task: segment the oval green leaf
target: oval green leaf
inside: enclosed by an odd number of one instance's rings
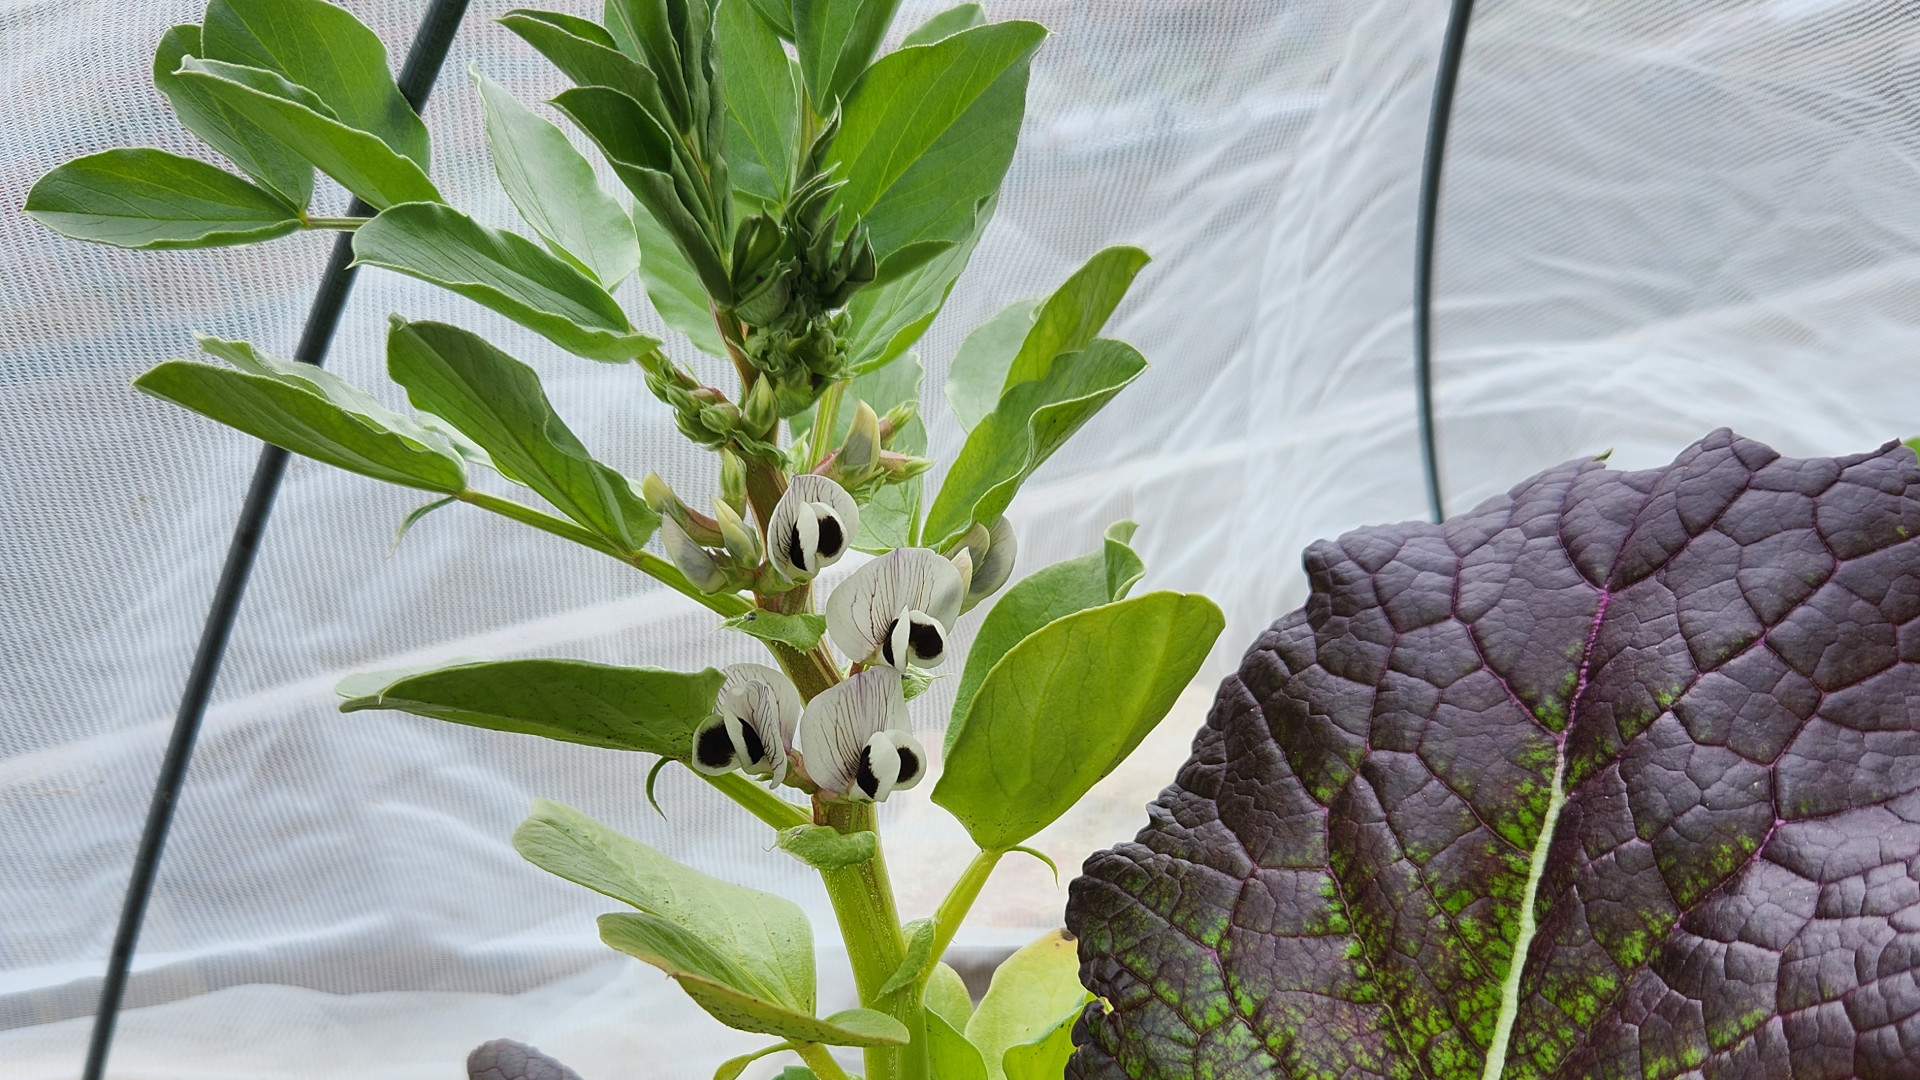
[[[1146,369],[1146,361],[1131,345],[1109,339],[1096,339],[1084,349],[1057,357],[1042,377],[1008,388],[993,411],[971,430],[927,514],[923,537],[929,546],[942,547],[976,522],[990,523],[1004,512],[1023,482],[1102,407]]]
[[[1063,930],[1055,930],[1016,951],[995,970],[986,994],[966,1027],[966,1037],[983,1054],[991,1080],[1009,1080],[1002,1059],[1009,1049],[1047,1035],[1065,1012],[1076,1011],[1089,998],[1078,978],[1077,939]]]
[[[632,273],[639,261],[639,248],[629,218],[620,204],[600,188],[591,165],[556,126],[539,116],[475,68],[472,73],[483,107],[489,146],[496,174],[522,217],[556,254],[592,276],[601,287],[611,290]]]
[[[828,160],[842,169],[847,185],[836,195],[836,204],[850,215],[865,215],[903,174],[1012,66],[1030,56],[1048,32],[1036,22],[1010,21],[972,28],[929,45],[902,49],[875,62],[844,102],[842,127]],[[804,21],[796,7],[796,26],[805,37]],[[804,45],[800,54],[804,72],[808,62]]]
[[[332,116],[348,126],[375,135],[395,151],[415,161],[423,172],[428,168],[430,139],[424,124],[402,96],[389,69],[387,51],[377,35],[346,10],[322,0],[210,0],[201,33],[205,58],[275,71],[318,97]]]
[[[1194,676],[1225,623],[1219,608],[1203,595],[1157,592],[1081,611],[1049,623],[1014,646],[989,670],[950,740],[941,777],[932,794],[933,801],[953,813],[983,850],[1006,850],[1025,841],[1076,803],[1093,785],[1119,765],[1165,715]]]
[[[370,687],[363,675],[344,680],[339,689],[349,697],[338,706],[342,712],[390,709],[479,728],[530,735],[589,746],[650,753],[685,761],[690,755],[694,731],[711,712],[725,674],[711,668],[691,674],[646,667],[621,667],[555,658],[464,663],[427,672],[401,673],[381,687]]]
[[[444,494],[458,493],[467,487],[463,459],[445,437],[381,406],[376,400],[325,370],[268,356],[243,343],[203,339],[203,349],[234,364],[239,370],[201,363],[169,360],[144,374],[133,384],[138,390],[197,412],[287,450],[375,479]]]
[[[206,163],[150,148],[111,149],[55,167],[32,186],[23,208],[29,217],[70,238],[138,249],[197,248],[249,243],[281,236],[301,228],[297,210],[278,195]]]
[[[304,209],[310,201],[314,170],[311,164],[286,148],[276,137],[214,98],[205,88],[182,79],[176,73],[184,56],[202,56],[202,28],[191,23],[173,26],[161,37],[151,69],[155,86],[168,100],[182,123],[264,187],[278,194],[296,208]]]
[[[968,653],[952,709],[948,745],[958,732],[972,700],[988,672],[1009,649],[1048,624],[1079,611],[1123,599],[1144,570],[1141,559],[1128,544],[1136,525],[1129,520],[1110,525],[1101,551],[1047,566],[1020,580],[1005,593],[982,622]]]
[[[661,520],[622,474],[594,459],[552,408],[535,371],[463,328],[432,322],[408,323],[395,318],[388,339],[388,374],[406,389],[414,407],[445,420],[481,447],[502,474],[529,487],[573,520],[628,551],[640,550]]]
[[[185,82],[201,87],[215,100],[275,136],[284,145],[338,181],[351,192],[377,208],[415,201],[441,201],[441,197],[420,164],[388,145],[379,136],[357,129],[326,113],[311,94],[272,71],[185,56],[177,75]]]
[[[575,355],[608,362],[624,362],[650,351],[658,340],[633,331],[618,303],[584,272],[516,234],[483,226],[453,208],[435,203],[412,203],[391,207],[360,228],[354,235],[355,263],[378,266],[437,284],[494,310],[539,333]]]
[[[926,1014],[929,1063],[933,1080],[987,1080],[988,1074],[985,1060],[980,1051],[944,1016],[930,1008]]]

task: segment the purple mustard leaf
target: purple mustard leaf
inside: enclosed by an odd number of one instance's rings
[[[1067,926],[1081,939],[1082,980],[1111,1007],[1090,1006],[1078,1026],[1070,1077],[1511,1078],[1674,1080],[1920,1078],[1920,542],[1920,466],[1902,445],[1843,459],[1786,460],[1762,445],[1719,430],[1661,469],[1622,474],[1587,460],[1557,467],[1448,522],[1365,528],[1308,549],[1309,601],[1263,634],[1222,688],[1192,754],[1134,842],[1092,856],[1070,892]]]
[[[470,1053],[467,1063],[469,1080],[582,1080],[575,1071],[529,1045],[502,1037],[482,1044]]]

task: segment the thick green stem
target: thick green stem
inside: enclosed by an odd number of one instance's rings
[[[302,215],[302,226],[307,229],[353,231],[368,222],[372,218],[356,217],[310,217]]]
[[[794,1048],[819,1080],[851,1080],[846,1073],[833,1058],[825,1046],[817,1043],[801,1043]]]
[[[881,1010],[902,1021],[912,1033],[919,1021],[920,1003],[915,995],[898,993],[883,998],[878,991],[903,963],[906,953],[883,853],[873,859],[846,869],[821,872],[845,942],[862,1006]],[[911,1047],[868,1047],[864,1052],[867,1080],[909,1080],[925,1071],[903,1069],[905,1057],[924,1058],[924,1053],[910,1054]],[[876,808],[869,803],[818,802],[815,811],[842,833],[875,830]]]
[[[737,772],[716,775],[701,774],[711,785],[774,829],[781,830],[811,823],[811,819],[804,809],[781,799]]]

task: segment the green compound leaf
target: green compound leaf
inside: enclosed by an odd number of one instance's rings
[[[894,258],[904,256],[916,245],[963,242],[970,234],[978,208],[997,195],[1014,154],[1024,116],[1032,52],[1011,63],[876,200],[864,218],[884,276]]]
[[[791,0],[791,39],[795,44],[801,80],[817,114],[826,116],[868,68],[901,0]],[[778,26],[779,18],[770,19]]]
[[[264,187],[279,195],[295,208],[304,209],[311,199],[314,166],[289,150],[270,133],[222,103],[203,88],[180,78],[176,73],[184,56],[203,56],[201,28],[191,23],[170,27],[158,45],[152,70],[155,87],[166,97],[183,125],[199,136]]]
[[[783,201],[792,178],[799,117],[799,97],[792,66],[773,27],[751,4],[744,2],[722,3],[716,16],[716,41],[725,72],[725,93],[728,116],[727,160],[731,183],[773,206]]]
[[[1044,378],[1059,356],[1089,347],[1150,257],[1143,251],[1135,247],[1114,246],[1096,253],[1046,300],[1037,313],[1033,325],[1007,369],[1003,391],[1024,382]]]
[[[601,286],[610,291],[634,271],[639,261],[639,247],[628,217],[621,205],[598,186],[592,167],[556,126],[539,116],[475,68],[472,72],[484,110],[488,140],[496,174],[522,217],[555,253],[591,276]]]
[[[392,411],[324,369],[271,357],[247,344],[205,338],[201,347],[239,369],[182,361],[168,361],[143,374],[133,385],[144,393],[177,404],[280,447],[351,472],[404,486],[451,495],[466,489],[464,460],[446,437]]]
[[[64,236],[134,249],[196,248],[252,243],[284,235],[301,227],[297,209],[280,196],[211,165],[154,149],[114,149],[58,165],[34,184],[23,207],[27,215]]]
[[[1049,623],[1079,611],[1122,600],[1144,572],[1143,562],[1128,544],[1136,527],[1130,520],[1110,525],[1101,551],[1053,564],[1025,577],[1008,589],[982,622],[969,652],[956,692],[949,732],[948,746],[986,674],[1008,650]]]
[[[781,1007],[811,1013],[814,1001],[814,963],[812,931],[803,911],[790,900],[708,876],[567,806],[537,799],[530,815],[513,834],[514,847],[524,858],[546,871],[637,908],[640,917],[627,913],[603,917],[603,938],[610,920],[617,920],[627,943],[646,946],[687,971]]]
[[[870,831],[843,833],[829,825],[800,825],[779,831],[777,843],[780,848],[811,867],[821,870],[840,870],[872,860],[879,853],[877,835]]]
[[[277,72],[292,83],[308,90],[324,104],[327,113],[347,126],[376,136],[395,151],[413,160],[424,173],[429,164],[429,138],[426,128],[402,96],[388,67],[388,54],[378,36],[346,10],[321,0],[211,0],[206,10],[201,36],[205,58]]]
[[[588,21],[554,13],[517,9],[498,20],[542,53],[579,87],[599,86],[618,90],[637,103],[663,128],[671,126],[671,118],[661,97],[659,83],[645,66],[620,51],[606,29]]]
[[[928,1042],[928,1054],[933,1080],[987,1080],[988,1074],[983,1055],[948,1018],[930,1007],[926,1015]]]
[[[874,63],[844,103],[842,127],[830,153],[830,163],[842,168],[846,183],[835,199],[844,214],[864,215],[1009,68],[1025,61],[1046,37],[1046,29],[1032,22],[1008,21],[969,29],[930,45],[898,50]]]
[[[1083,350],[1060,355],[1040,378],[1008,387],[993,412],[972,429],[928,512],[923,535],[928,546],[941,547],[976,523],[991,523],[1005,511],[1022,483],[1093,415],[1146,369],[1146,361],[1132,346],[1108,339],[1096,339]]]
[[[1202,595],[1158,592],[1081,611],[1051,622],[1010,648],[989,670],[949,739],[943,772],[931,799],[954,814],[982,849],[1003,851],[1023,842],[1059,817],[1125,758],[1160,721],[1195,674],[1225,623],[1219,608]]]
[[[465,329],[434,322],[408,323],[395,317],[388,338],[388,374],[406,390],[415,407],[444,419],[484,449],[501,474],[534,490],[570,518],[629,552],[642,547],[661,521],[623,475],[594,459],[553,410],[535,371]]]
[[[935,14],[905,36],[900,44],[902,48],[930,44],[960,32],[987,23],[984,10],[979,3],[967,2]]]
[[[184,56],[178,74],[181,81],[201,89],[214,100],[275,136],[281,143],[376,208],[414,201],[439,202],[441,197],[422,166],[375,135],[340,122],[314,94],[270,70]]]
[[[616,174],[670,237],[709,295],[723,301],[731,299],[731,281],[711,230],[712,222],[696,216],[682,200],[678,191],[694,187],[669,132],[630,95],[608,87],[588,86],[565,90],[552,101],[597,144]],[[643,238],[643,271],[648,255]]]
[[[625,362],[656,348],[658,340],[633,331],[618,303],[587,273],[518,235],[485,227],[450,207],[433,203],[414,203],[391,207],[364,225],[354,235],[355,264],[374,265],[439,285],[492,309],[537,332],[573,354],[606,362]]]
[[[1063,1013],[1076,1012],[1089,996],[1078,980],[1078,959],[1075,939],[1063,930],[1055,930],[1014,952],[994,973],[987,992],[966,1028],[966,1038],[981,1051],[991,1080],[1011,1080],[1003,1065],[1003,1058],[1009,1049],[1042,1037],[1054,1029]]]
[[[826,630],[826,618],[822,615],[811,613],[786,614],[756,609],[725,620],[722,625],[764,641],[780,642],[804,653],[818,645]]]
[[[390,709],[473,727],[529,735],[595,747],[651,753],[685,762],[690,756],[695,729],[711,714],[724,674],[714,669],[685,673],[645,667],[618,667],[571,660],[524,659],[466,663],[423,672],[376,673],[343,680],[337,690],[347,699],[339,707],[342,712]]]
[[[1024,300],[1014,302],[968,334],[961,344],[951,364],[944,392],[963,429],[969,431],[994,410],[1006,381],[1007,374],[1033,326],[1042,300]]]

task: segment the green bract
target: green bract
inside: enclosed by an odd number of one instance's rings
[[[396,539],[432,510],[461,502],[607,555],[675,591],[765,647],[771,662],[683,672],[554,658],[475,659],[426,670],[370,672],[341,681],[342,711],[393,710],[498,732],[657,756],[634,807],[676,763],[773,829],[766,846],[819,871],[846,944],[860,1007],[817,1015],[813,926],[793,901],[711,878],[561,805],[539,802],[513,841],[528,861],[626,906],[598,919],[604,943],[660,969],[721,1023],[768,1036],[770,1045],[719,1065],[724,1080],[771,1053],[800,1056],[784,1076],[848,1080],[827,1047],[860,1047],[866,1080],[1048,1080],[1061,1075],[1084,994],[1071,941],[1053,933],[1004,964],[977,1012],[944,954],[1001,857],[1055,820],[1138,745],[1194,674],[1222,625],[1207,599],[1166,591],[1128,598],[1144,570],[1127,521],[1112,526],[1101,551],[1033,572],[1019,564],[1019,487],[1147,364],[1133,347],[1099,335],[1147,257],[1131,246],[1101,250],[1047,299],[1015,304],[965,339],[945,389],[967,439],[944,469],[930,459],[924,364],[915,352],[992,221],[1021,130],[1032,61],[1048,32],[1032,21],[991,22],[974,2],[934,15],[883,55],[898,0],[605,0],[600,19],[520,8],[498,20],[571,82],[547,103],[524,102],[478,69],[470,72],[496,177],[525,228],[495,228],[449,203],[431,180],[428,131],[395,86],[385,46],[347,11],[321,0],[212,0],[201,23],[169,28],[157,46],[152,78],[185,127],[233,166],[141,147],[110,150],[60,165],[34,185],[25,212],[68,236],[137,249],[254,243],[305,228],[351,231],[354,262],[446,288],[540,335],[524,363],[465,327],[391,316],[385,370],[416,413],[402,413],[316,366],[276,359],[243,342],[202,341],[217,363],[165,361],[137,379],[137,388],[295,453],[434,497],[397,522]],[[648,391],[682,436],[718,454],[716,489],[683,495],[642,464],[635,479],[595,455],[553,405],[538,371],[593,360],[613,395]],[[936,910],[903,923],[889,880],[875,803],[916,794],[924,782],[982,848]],[[913,727],[922,691],[955,676],[956,699],[940,774]],[[615,294],[636,273],[659,320],[718,362],[683,368]],[[351,208],[311,208],[316,170],[359,197]],[[625,190],[601,187],[594,152]],[[986,609],[972,634],[958,624],[974,606]],[[593,143],[584,156],[560,119]]]

